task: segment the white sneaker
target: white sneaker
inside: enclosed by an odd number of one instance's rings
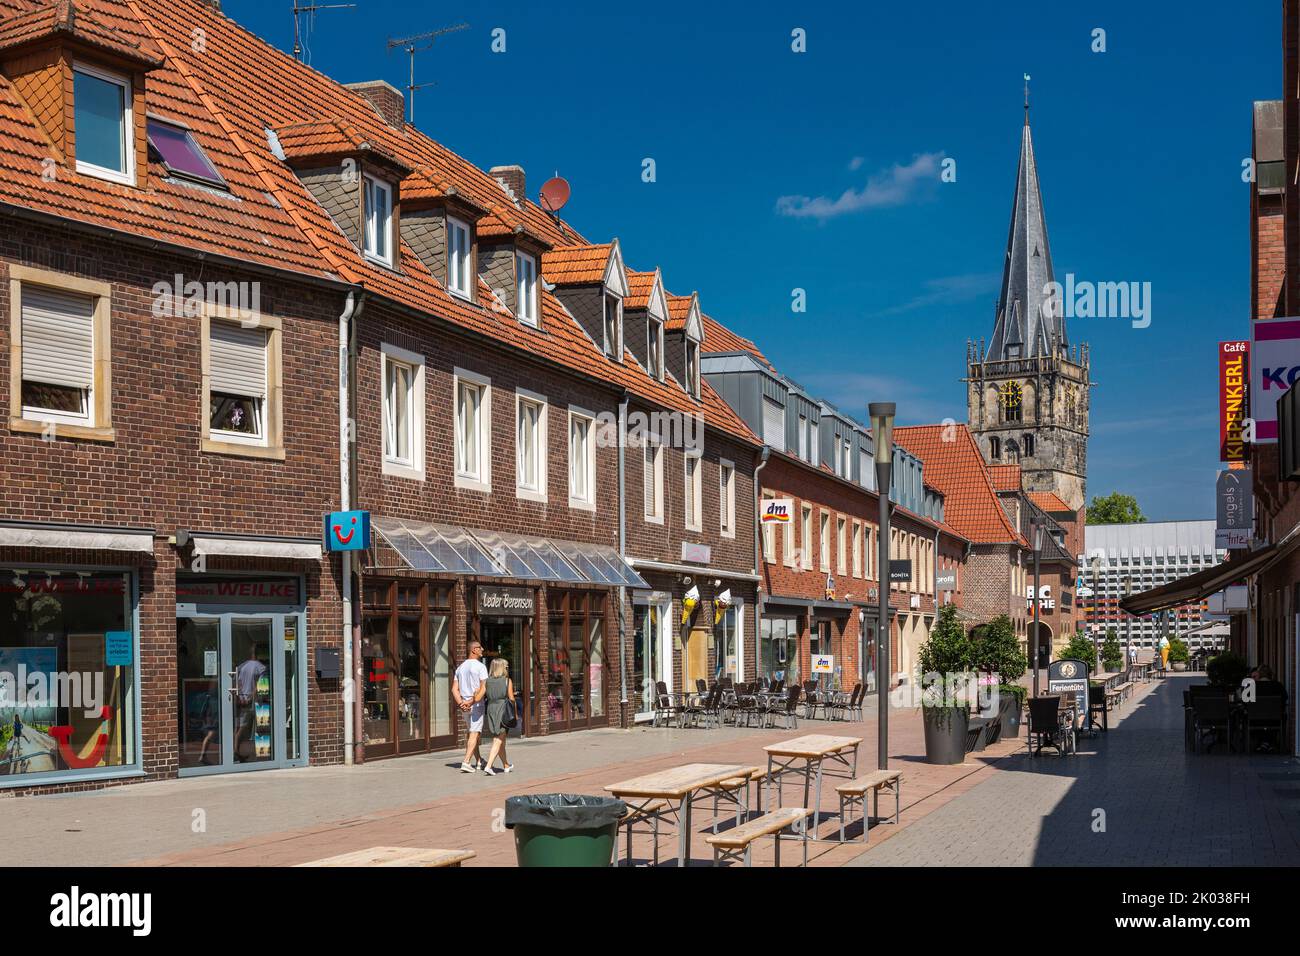
[[[464,773],[474,773],[476,769],[472,764],[463,762],[460,767],[460,771]]]
[[[489,766],[486,766],[482,768],[484,774],[490,776],[496,775],[499,772]]]
[[[502,767],[501,773],[508,773],[512,772],[514,768],[513,765],[507,764]]]

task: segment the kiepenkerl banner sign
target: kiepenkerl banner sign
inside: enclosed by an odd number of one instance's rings
[[[1249,364],[1249,389],[1251,418],[1254,422],[1254,441],[1258,443],[1276,443],[1278,434],[1276,405],[1278,400],[1300,376],[1300,318],[1286,317],[1254,320]]]

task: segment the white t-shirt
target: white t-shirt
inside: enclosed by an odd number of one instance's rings
[[[481,660],[471,658],[467,658],[457,669],[455,674],[462,701],[472,701],[479,688],[488,677],[488,670]]]

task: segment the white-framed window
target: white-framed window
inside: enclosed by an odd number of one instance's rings
[[[850,439],[844,438],[841,445],[841,452],[842,452],[840,473],[842,478],[849,479],[851,476],[852,462],[851,453],[852,445]]]
[[[21,417],[30,421],[43,421],[89,427],[95,426],[94,387],[96,298],[79,292],[29,284],[20,284],[19,327]]]
[[[383,384],[383,473],[420,480],[424,480],[424,360],[422,356],[383,342],[381,346],[381,380]]]
[[[684,464],[684,503],[685,525],[687,530],[699,531],[701,527],[702,489],[702,459],[700,455],[688,453],[683,456]]]
[[[720,531],[723,537],[734,538],[736,533],[735,504],[735,468],[734,463],[726,459],[719,459],[719,499]]]
[[[547,404],[544,396],[524,389],[518,389],[516,393],[516,485],[518,498],[543,502],[547,500],[547,455],[548,441]]]
[[[864,576],[868,579],[872,579],[873,556],[874,552],[872,543],[873,539],[872,525],[865,525],[863,537],[863,570]]]
[[[73,85],[76,168],[77,172],[134,186],[136,180],[133,120],[132,83],[129,77],[79,62],[73,64]]]
[[[592,412],[570,405],[569,412],[569,502],[571,507],[593,510],[595,506],[595,417]]]
[[[828,573],[831,569],[831,538],[829,513],[824,510],[820,512],[819,536],[820,556],[820,570]]]
[[[534,327],[538,326],[540,319],[537,280],[537,262],[535,257],[526,253],[516,251],[516,269],[517,287],[516,292],[517,316],[520,321]]]
[[[238,444],[265,445],[267,440],[265,421],[266,400],[268,393],[268,332],[265,328],[247,326],[239,322],[213,318],[209,327],[210,369],[209,402],[209,433],[213,440]]]
[[[472,235],[470,226],[464,222],[453,217],[447,217],[448,274],[448,288],[450,292],[466,298],[472,298],[472,285],[474,273]]]
[[[854,577],[858,578],[862,578],[863,568],[862,560],[863,556],[862,541],[863,536],[861,523],[856,520],[853,523],[852,538],[852,572]]]
[[[664,472],[663,468],[664,454],[663,447],[657,439],[647,435],[644,440],[643,454],[644,515],[647,522],[663,524],[664,520]]]
[[[662,382],[665,376],[664,355],[664,322],[650,316],[647,323],[647,340],[648,370],[655,379]]]
[[[801,551],[799,565],[802,570],[811,570],[813,566],[813,508],[805,503],[802,507],[801,516]]]
[[[491,492],[491,391],[490,378],[456,367],[453,377],[453,391],[455,426],[454,461],[456,487]]]
[[[836,552],[837,558],[836,565],[838,574],[842,576],[847,574],[848,570],[847,564],[846,519],[841,516],[836,519]]]
[[[700,395],[700,343],[687,339],[685,343],[685,370],[686,380],[684,384],[687,391],[691,396],[698,399]]]
[[[388,183],[367,174],[363,178],[364,223],[363,240],[363,252],[367,257],[389,266],[393,265],[392,244],[392,188]]]
[[[604,339],[603,348],[606,355],[616,361],[621,361],[623,353],[622,313],[623,307],[622,299],[607,291],[603,298],[603,317]]]
[[[792,513],[791,520],[781,529],[783,544],[783,560],[785,565],[792,568],[796,566],[796,524],[795,517]]]

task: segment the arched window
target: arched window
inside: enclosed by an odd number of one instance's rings
[[[1027,433],[1022,436],[1022,442],[1023,454],[1027,457],[1033,457],[1035,453],[1035,440],[1033,434]]]
[[[990,458],[995,461],[1001,459],[1001,440],[997,437],[990,437]]]

